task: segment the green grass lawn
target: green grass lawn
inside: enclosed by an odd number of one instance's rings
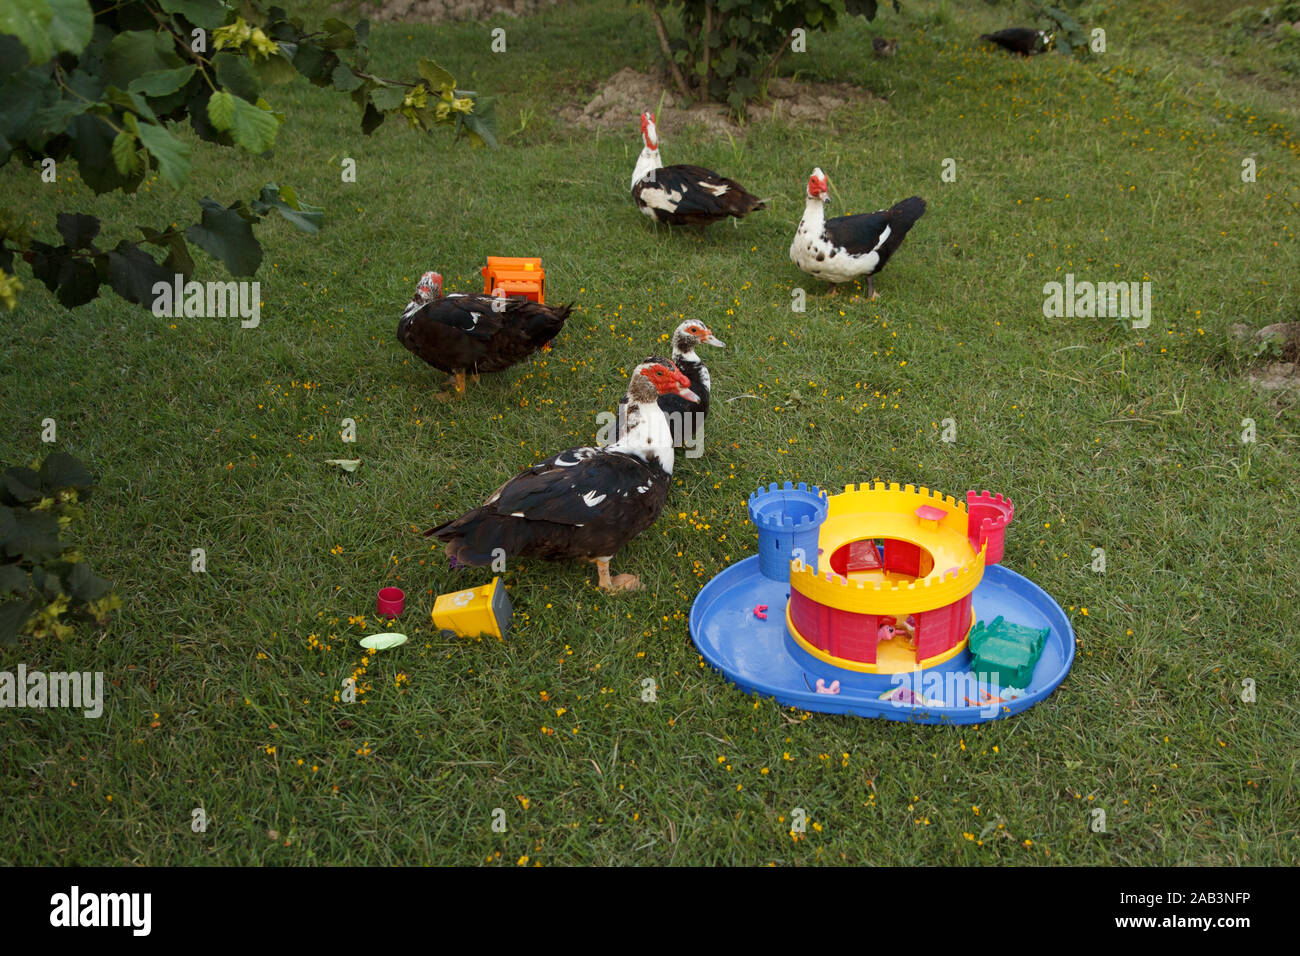
[[[710,165],[772,200],[769,210],[704,232],[655,230],[627,195],[638,130],[598,135],[557,122],[556,108],[585,101],[620,67],[650,68],[657,58],[645,9],[605,0],[508,22],[508,53],[489,54],[488,25],[385,25],[371,33],[375,71],[401,74],[427,54],[497,101],[502,149],[477,150],[387,123],[366,139],[352,102],[299,83],[274,92],[288,119],[268,162],[196,144],[193,186],[180,192],[158,180],[135,196],[93,197],[70,166],[54,187],[12,163],[0,171],[0,192],[49,242],[56,210],[95,212],[112,224],[110,245],[142,224],[193,220],[202,194],[233,202],[274,179],[328,210],[319,237],[265,220],[261,327],[244,331],[236,320],[159,318],[109,295],[70,313],[33,280],[0,324],[0,462],[41,459],[40,421],[57,420],[59,447],[87,461],[100,481],[78,544],[125,602],[108,627],[0,653],[0,669],[102,670],[109,685],[101,719],[64,711],[0,710],[0,862],[8,864],[613,864],[1293,864],[1300,858],[1300,788],[1296,765],[1300,550],[1300,420],[1294,395],[1257,391],[1228,326],[1299,319],[1300,79],[1277,49],[1230,43],[1220,25],[1231,4],[1094,5],[1088,22],[1108,31],[1104,56],[1012,58],[982,47],[978,33],[1025,20],[1017,7],[912,1],[813,40],[785,66],[801,78],[861,83],[885,99],[805,127],[754,124],[734,144],[691,132],[664,137],[665,161]],[[790,478],[835,487],[871,479],[1004,492],[1017,504],[1004,564],[1031,577],[1066,608],[1079,640],[1074,669],[1054,696],[1021,716],[976,727],[920,726],[802,713],[742,694],[701,662],[687,633],[687,611],[702,584],[755,549],[744,500],[759,483]],[[515,626],[505,642],[442,639],[428,622],[434,595],[490,580],[487,569],[456,573],[418,531],[474,505],[515,471],[563,447],[590,442],[633,368],[684,316],[705,321],[729,347],[709,353],[715,392],[705,457],[680,461],[664,516],[614,561],[646,582],[638,595],[598,593],[594,566],[520,562],[507,569]],[[422,271],[440,269],[450,290],[474,290],[487,254],[542,256],[553,300],[578,303],[555,350],[473,385],[462,402],[436,401],[444,379],[395,343],[395,324]],[[920,193],[929,209],[877,282],[878,302],[830,298],[786,256],[815,165],[830,175],[835,214],[868,211]],[[1043,285],[1071,273],[1091,281],[1151,281],[1152,326],[1043,316]],[[366,658],[356,639],[378,629],[373,596],[386,583],[407,590],[406,646]],[[874,33],[901,39],[896,58],[871,57]],[[196,252],[200,279],[227,279],[217,262]],[[364,692],[351,706],[336,697],[353,673]],[[207,574],[190,573],[191,548],[206,548]],[[789,835],[794,807],[808,811],[807,833]],[[340,182],[341,158],[357,159],[357,183]],[[810,291],[806,313],[791,312],[793,288]],[[356,445],[339,441],[343,418],[356,420]],[[1258,182],[1241,182],[1244,157],[1257,160]],[[1106,549],[1107,573],[1092,572],[1093,548]],[[351,476],[324,461],[363,458]],[[643,678],[657,682],[657,703],[641,701]],[[956,160],[956,182],[940,181],[943,159]],[[956,421],[956,444],[939,440],[946,418]]]

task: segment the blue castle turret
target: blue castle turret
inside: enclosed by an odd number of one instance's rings
[[[805,563],[814,568],[818,567],[818,546],[820,527],[827,515],[828,506],[826,493],[817,486],[809,487],[804,481],[796,485],[786,481],[782,486],[774,483],[751,494],[748,501],[749,515],[759,534],[759,568],[763,576],[774,581],[789,582],[789,562],[799,551]]]

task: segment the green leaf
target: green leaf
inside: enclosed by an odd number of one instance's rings
[[[140,122],[138,130],[141,141],[150,154],[157,161],[160,173],[165,180],[178,188],[188,182],[191,166],[191,149],[189,145],[178,140],[163,126]]]
[[[363,85],[363,80],[354,74],[350,67],[340,64],[334,68],[332,75],[332,82],[335,89],[344,92],[350,92]]]
[[[178,273],[187,279],[194,272],[194,265],[183,234],[176,229],[170,228],[163,233],[146,226],[139,226],[146,242],[169,249],[169,253],[163,264],[164,268],[173,275]]]
[[[174,69],[153,71],[137,77],[130,82],[127,90],[155,97],[161,97],[172,93],[183,87],[195,73],[196,68],[193,64]]]
[[[65,593],[63,582],[59,570],[37,566],[32,573],[32,581],[37,590],[43,594],[47,600],[52,601]]]
[[[213,125],[220,129],[229,129],[235,142],[251,153],[260,155],[270,149],[274,144],[280,122],[274,114],[255,105],[240,97],[230,97],[230,102],[233,107],[227,126],[220,126],[213,114],[213,107],[221,96],[230,94],[214,94],[209,104],[209,116],[213,121]]]
[[[112,589],[112,583],[92,573],[83,560],[75,564],[68,580],[68,593],[70,597],[77,601],[89,603],[102,597]]]
[[[92,104],[83,100],[67,97],[58,100],[42,108],[34,110],[30,119],[20,132],[21,136],[31,144],[43,144],[45,135],[56,135],[65,131],[69,120],[85,112]]]
[[[27,573],[19,565],[12,563],[8,564],[0,564],[0,595],[8,595],[13,594],[24,595],[29,591],[30,587]]]
[[[83,258],[75,258],[69,257],[62,262],[59,270],[57,296],[60,303],[70,309],[85,304],[96,297],[101,283],[98,273],[93,263]]]
[[[423,58],[418,63],[418,73],[428,84],[430,89],[437,92],[454,88],[455,82],[452,74],[429,59]]]
[[[256,272],[262,257],[262,251],[253,234],[250,221],[241,214],[242,202],[228,208],[205,196],[200,202],[203,210],[201,222],[186,229],[186,237],[214,257],[222,261],[233,275],[251,275]]]
[[[165,269],[134,243],[123,240],[114,249],[95,258],[101,273],[119,295],[131,302],[142,305],[150,305],[154,300],[154,286],[160,282],[171,283],[174,279],[174,274]]]
[[[42,464],[39,473],[43,489],[50,493],[68,489],[84,490],[93,487],[93,477],[83,464],[72,455],[62,452],[52,452]]]
[[[17,599],[0,604],[0,646],[11,646],[17,643],[17,639],[27,621],[38,606],[38,602],[33,599]]]
[[[209,120],[214,128],[219,131],[227,131],[233,129],[235,112],[235,97],[231,94],[224,91],[220,91],[212,94],[208,102],[207,112]]]
[[[485,145],[491,148],[496,148],[498,144],[495,135],[495,106],[494,101],[486,99],[478,99],[475,104],[475,111],[469,114],[458,114],[465,130],[470,134],[471,140],[477,145]]]
[[[330,18],[325,20],[322,26],[324,30],[330,36],[321,42],[321,46],[326,49],[350,48],[356,45],[357,40],[355,31],[344,22],[335,18]]]
[[[208,29],[215,29],[223,24],[229,8],[219,0],[159,0],[159,4],[163,10],[169,13],[179,13],[196,26]]]
[[[53,15],[49,28],[51,41],[57,51],[80,54],[91,40],[94,24],[94,17],[88,0],[47,0]]]
[[[260,94],[261,84],[247,57],[239,53],[220,52],[212,60],[217,80],[222,87],[236,95],[252,101],[256,100]]]
[[[287,55],[277,54],[253,62],[254,71],[263,85],[277,85],[287,83],[296,78],[298,74],[293,62]],[[283,43],[280,50],[284,51],[293,44]]]
[[[173,51],[173,41],[170,34],[157,32],[136,30],[119,33],[110,42],[104,54],[103,75],[107,84],[126,91],[133,79],[148,73],[173,68],[180,65],[179,59]]]
[[[370,97],[371,101],[379,110],[386,111],[398,109],[403,105],[407,91],[405,87],[393,85],[384,85],[372,90]]]
[[[97,194],[119,189],[129,193],[135,191],[141,181],[141,173],[127,174],[120,173],[112,157],[112,143],[117,134],[102,117],[88,112],[74,118],[69,127],[69,135],[73,141],[72,152],[77,161],[81,177]]]
[[[259,198],[252,205],[256,212],[263,213],[274,209],[301,230],[310,233],[317,233],[323,222],[323,208],[302,203],[298,199],[294,190],[290,187],[279,187],[272,182],[263,187]]]
[[[11,34],[0,35],[0,78],[5,78],[27,67],[30,61],[26,48],[18,37]]]
[[[32,511],[20,508],[13,511],[14,528],[5,538],[3,543],[4,553],[8,556],[39,564],[48,559],[57,557],[64,548],[59,540],[59,525],[54,515],[43,511]]]
[[[113,140],[111,151],[113,160],[118,171],[123,175],[128,175],[139,171],[142,164],[136,148],[137,138],[127,130],[123,130]]]
[[[121,109],[126,115],[122,116],[124,125],[134,133],[136,130],[133,124],[137,115],[148,122],[158,123],[159,119],[151,107],[146,97],[140,93],[124,91],[110,86],[105,92],[103,97],[106,102]]]
[[[323,50],[317,46],[301,42],[293,56],[293,64],[300,74],[306,77],[316,85],[327,85],[330,81],[333,69],[333,64],[337,62],[337,58],[334,54]]]
[[[29,248],[30,263],[33,275],[45,284],[49,290],[56,293],[60,302],[69,308],[83,304],[96,297],[100,281],[96,268],[85,256],[74,252],[67,244],[57,247],[33,240]]]
[[[83,214],[59,213],[57,217],[57,228],[69,248],[75,250],[90,248],[93,241],[100,229],[100,221],[96,217]]]
[[[30,68],[10,76],[0,87],[0,134],[13,141],[25,139],[32,131],[32,119],[37,110],[50,106],[58,101],[59,93],[52,83],[47,71],[42,68]]]
[[[0,477],[0,485],[2,485],[6,500],[18,504],[26,504],[38,501],[42,496],[40,477],[38,473],[32,469],[19,466],[7,469]]]
[[[56,51],[50,34],[53,11],[47,0],[11,0],[0,7],[0,34],[11,34],[21,40],[28,53],[31,62],[36,65],[44,64],[53,57]]]

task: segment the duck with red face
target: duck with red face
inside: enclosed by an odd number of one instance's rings
[[[832,295],[839,284],[865,276],[868,281],[869,298],[877,299],[872,277],[882,269],[902,243],[908,232],[927,209],[922,197],[913,196],[888,209],[871,213],[825,219],[825,207],[829,200],[829,183],[821,168],[815,168],[808,181],[805,210],[790,249],[790,258],[802,270],[819,279],[830,282]]]
[[[464,394],[466,373],[501,371],[518,363],[546,345],[561,331],[571,311],[571,305],[547,306],[519,296],[443,293],[441,274],[431,271],[424,274],[398,325],[397,338],[404,347],[437,369],[453,374],[457,394]]]
[[[671,429],[658,403],[660,396],[672,394],[689,402],[698,400],[687,378],[669,363],[653,361],[640,364],[633,372],[627,390],[626,432],[615,442],[602,448],[582,447],[566,450],[510,479],[478,507],[425,533],[445,542],[451,566],[491,564],[496,557],[529,557],[550,560],[590,560],[598,566],[598,586],[606,591],[638,590],[642,587],[635,575],[623,574],[611,577],[609,563],[622,547],[653,524],[665,505],[674,463]]]
[[[643,213],[656,221],[672,225],[704,225],[729,217],[742,218],[751,212],[766,208],[765,202],[752,195],[736,182],[707,169],[692,165],[662,166],[654,114],[645,111],[640,118],[644,147],[634,168],[631,187],[635,201]]]
[[[711,377],[708,369],[695,351],[700,343],[724,349],[725,344],[714,335],[707,326],[700,322],[688,320],[681,323],[674,331],[672,338],[672,364],[689,379],[691,391],[697,396],[698,401],[689,401],[671,393],[660,396],[658,403],[667,417],[673,436],[674,448],[684,450],[687,458],[700,457],[703,449],[703,425],[709,409],[711,390]],[[626,397],[620,406],[615,435],[621,433],[627,402]]]

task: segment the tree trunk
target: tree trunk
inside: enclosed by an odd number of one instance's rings
[[[765,68],[762,74],[762,81],[765,85],[774,73],[776,65],[790,44],[792,39],[792,34],[787,34],[786,38],[771,59]]]
[[[703,70],[702,85],[703,99],[711,102],[711,79],[710,75],[711,63],[711,50],[709,42],[712,26],[712,6],[706,2],[705,7],[702,38],[703,44]]]
[[[682,95],[688,102],[692,97],[690,88],[673,58],[666,30],[661,16],[654,2],[650,2],[649,7],[662,52],[667,62],[672,78]]]

